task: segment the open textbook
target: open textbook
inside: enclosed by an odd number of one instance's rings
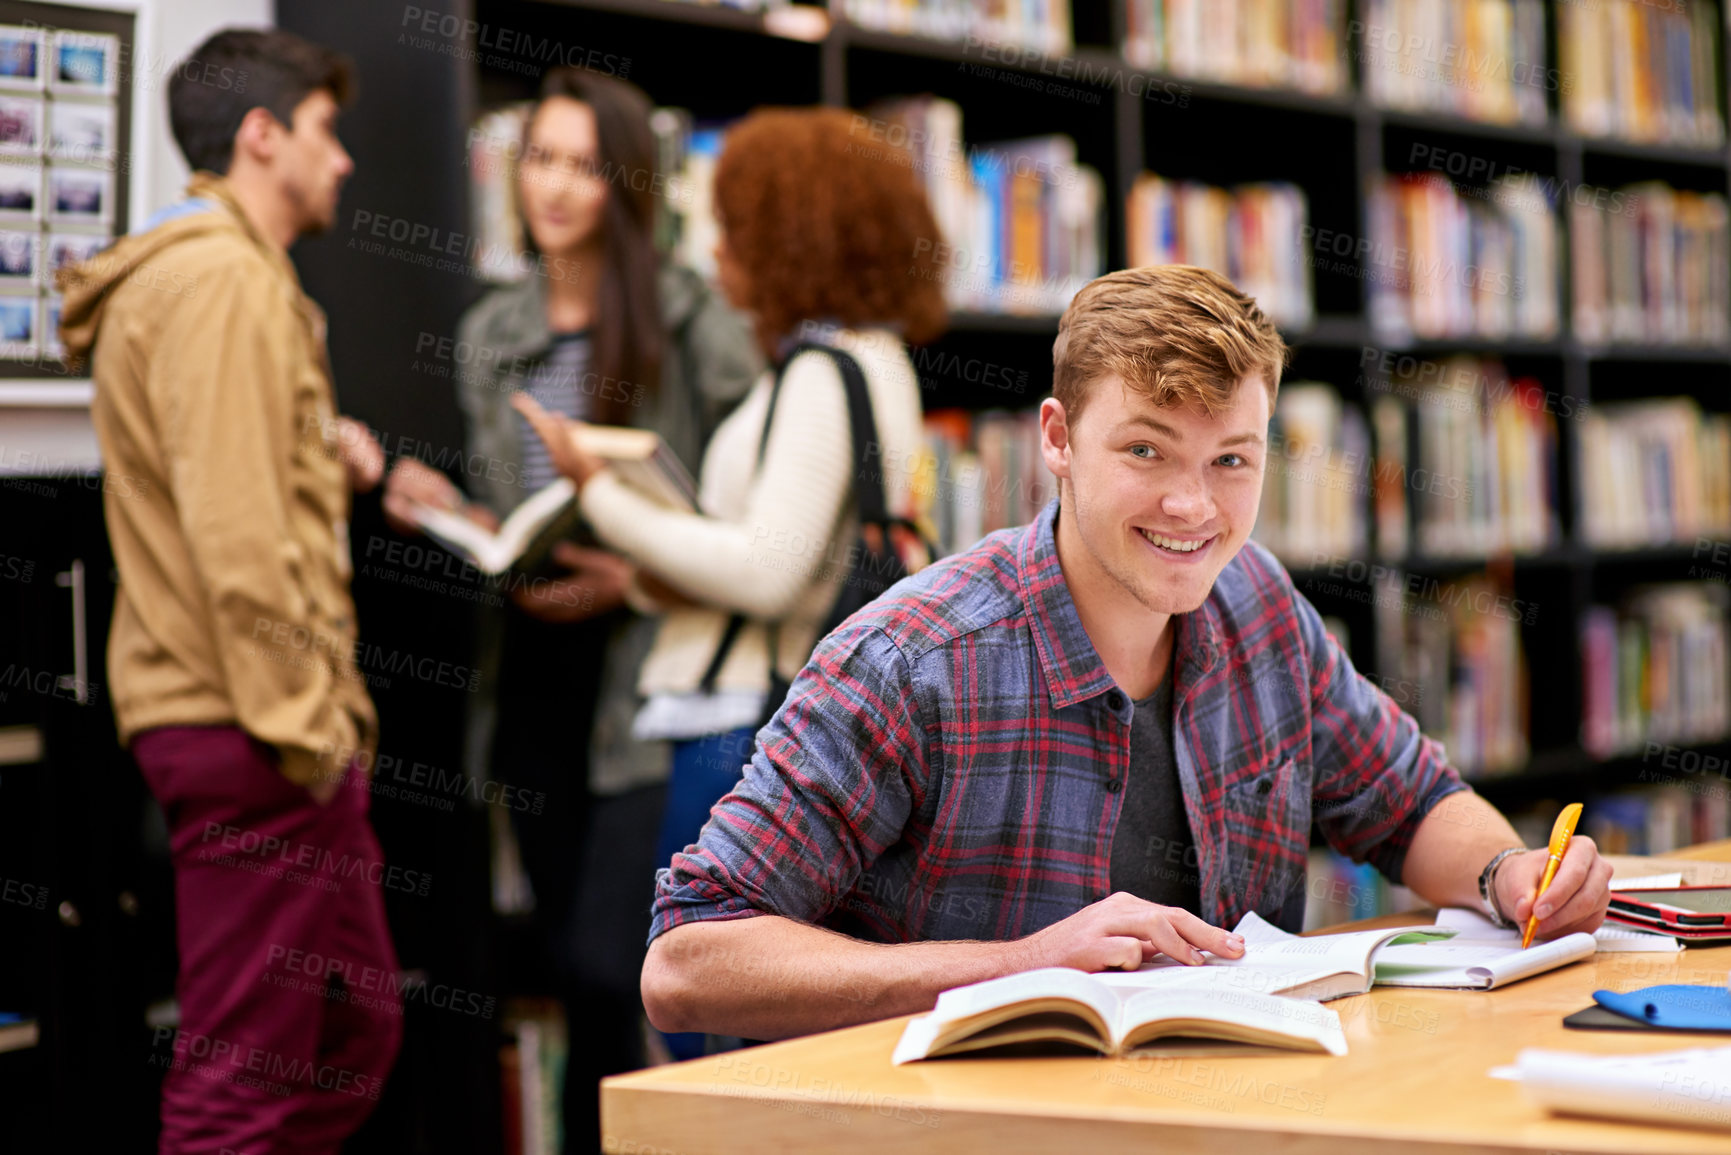
[[[1233,929],[1245,939],[1245,953],[1238,960],[1209,955],[1203,966],[1187,966],[1161,957],[1132,972],[1101,974],[1098,979],[1116,987],[1159,989],[1230,989],[1323,1000],[1364,993],[1372,986],[1374,957],[1400,943],[1428,943],[1453,937],[1453,929],[1410,926],[1302,937],[1282,931],[1251,911]]]
[[[424,532],[474,564],[483,574],[496,575],[512,568],[531,572],[541,565],[557,542],[571,538],[581,521],[571,481],[561,477],[524,500],[492,533],[456,512],[417,503],[413,514]],[[670,509],[695,510],[696,490],[687,470],[658,434],[650,430],[608,426],[580,425],[572,431],[573,438],[589,452],[602,459],[628,485]]]
[[[1731,1046],[1619,1055],[1588,1054],[1532,1048],[1522,1049],[1513,1066],[1493,1068],[1489,1073],[1494,1077],[1518,1080],[1530,1101],[1559,1113],[1661,1122],[1684,1126],[1731,1129]]]
[[[1056,967],[1029,971],[942,992],[932,1012],[909,1021],[891,1059],[894,1064],[1032,1042],[1068,1044],[1108,1054],[1120,1054],[1155,1040],[1177,1037],[1210,1039],[1340,1055],[1348,1050],[1337,1013],[1315,1002],[1267,995],[1250,991],[1116,988],[1072,968]]]

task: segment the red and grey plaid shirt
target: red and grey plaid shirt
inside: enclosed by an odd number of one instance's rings
[[[1134,706],[1114,683],[1080,623],[1055,552],[1056,502],[1030,526],[1003,531],[897,585],[826,638],[795,681],[785,707],[764,731],[737,787],[716,805],[698,840],[658,873],[650,939],[684,922],[777,914],[875,941],[1006,940],[1033,933],[1108,896],[1112,842],[1121,811]],[[1436,744],[1376,685],[1357,673],[1278,561],[1251,542],[1225,567],[1201,609],[1175,617],[1174,749],[1199,867],[1202,917],[1228,928],[1250,909],[1289,931],[1301,928],[1311,823],[1340,851],[1399,881],[1407,848],[1422,817],[1445,795],[1466,787]]]

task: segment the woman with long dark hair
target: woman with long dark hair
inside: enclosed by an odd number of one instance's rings
[[[460,511],[489,526],[558,476],[543,444],[509,402],[519,392],[569,419],[654,429],[694,472],[711,433],[757,377],[762,364],[747,322],[711,293],[696,273],[660,260],[654,246],[655,148],[646,96],[626,82],[569,67],[548,72],[524,130],[515,188],[532,254],[526,279],[492,291],[465,314],[457,331],[476,369],[458,382],[467,438],[474,492],[466,499],[445,475],[414,461],[399,462],[387,481],[386,512],[401,529],[413,530],[413,501]],[[511,584],[509,604],[483,621],[480,664],[485,679],[471,727],[468,765],[543,801],[539,808],[509,810],[558,976],[564,984],[571,1043],[564,1102],[567,1150],[595,1149],[599,1077],[644,1065],[638,983],[655,864],[653,851],[671,757],[667,743],[632,738],[638,669],[655,636],[655,623],[625,606],[633,565],[619,555],[572,540],[553,552],[563,571],[555,580]]]

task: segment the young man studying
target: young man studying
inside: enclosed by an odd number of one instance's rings
[[[1221,277],[1196,267],[1163,266],[1117,271],[1084,287],[1064,314],[1054,348],[1054,395],[1041,406],[1042,453],[1060,492],[1033,525],[1000,532],[900,584],[825,639],[797,680],[733,792],[718,803],[698,840],[660,873],[642,992],[657,1027],[771,1039],[929,1009],[940,990],[1036,967],[1133,968],[1159,952],[1186,963],[1243,953],[1230,928],[1249,910],[1288,930],[1300,929],[1312,821],[1335,848],[1440,905],[1488,907],[1492,917],[1525,922],[1548,854],[1524,849],[1507,821],[1463,783],[1438,744],[1351,664],[1280,564],[1248,538],[1258,514],[1270,413],[1288,350],[1260,309]],[[1537,908],[1542,936],[1597,928],[1606,912],[1610,866],[1579,836]]]

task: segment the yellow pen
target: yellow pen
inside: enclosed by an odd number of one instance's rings
[[[1582,804],[1574,803],[1565,807],[1554,824],[1549,843],[1549,856],[1534,901],[1534,913],[1530,915],[1522,939],[1522,950],[1528,948],[1536,931],[1539,919],[1536,913],[1537,905],[1547,891],[1566,852],[1582,811]]]

